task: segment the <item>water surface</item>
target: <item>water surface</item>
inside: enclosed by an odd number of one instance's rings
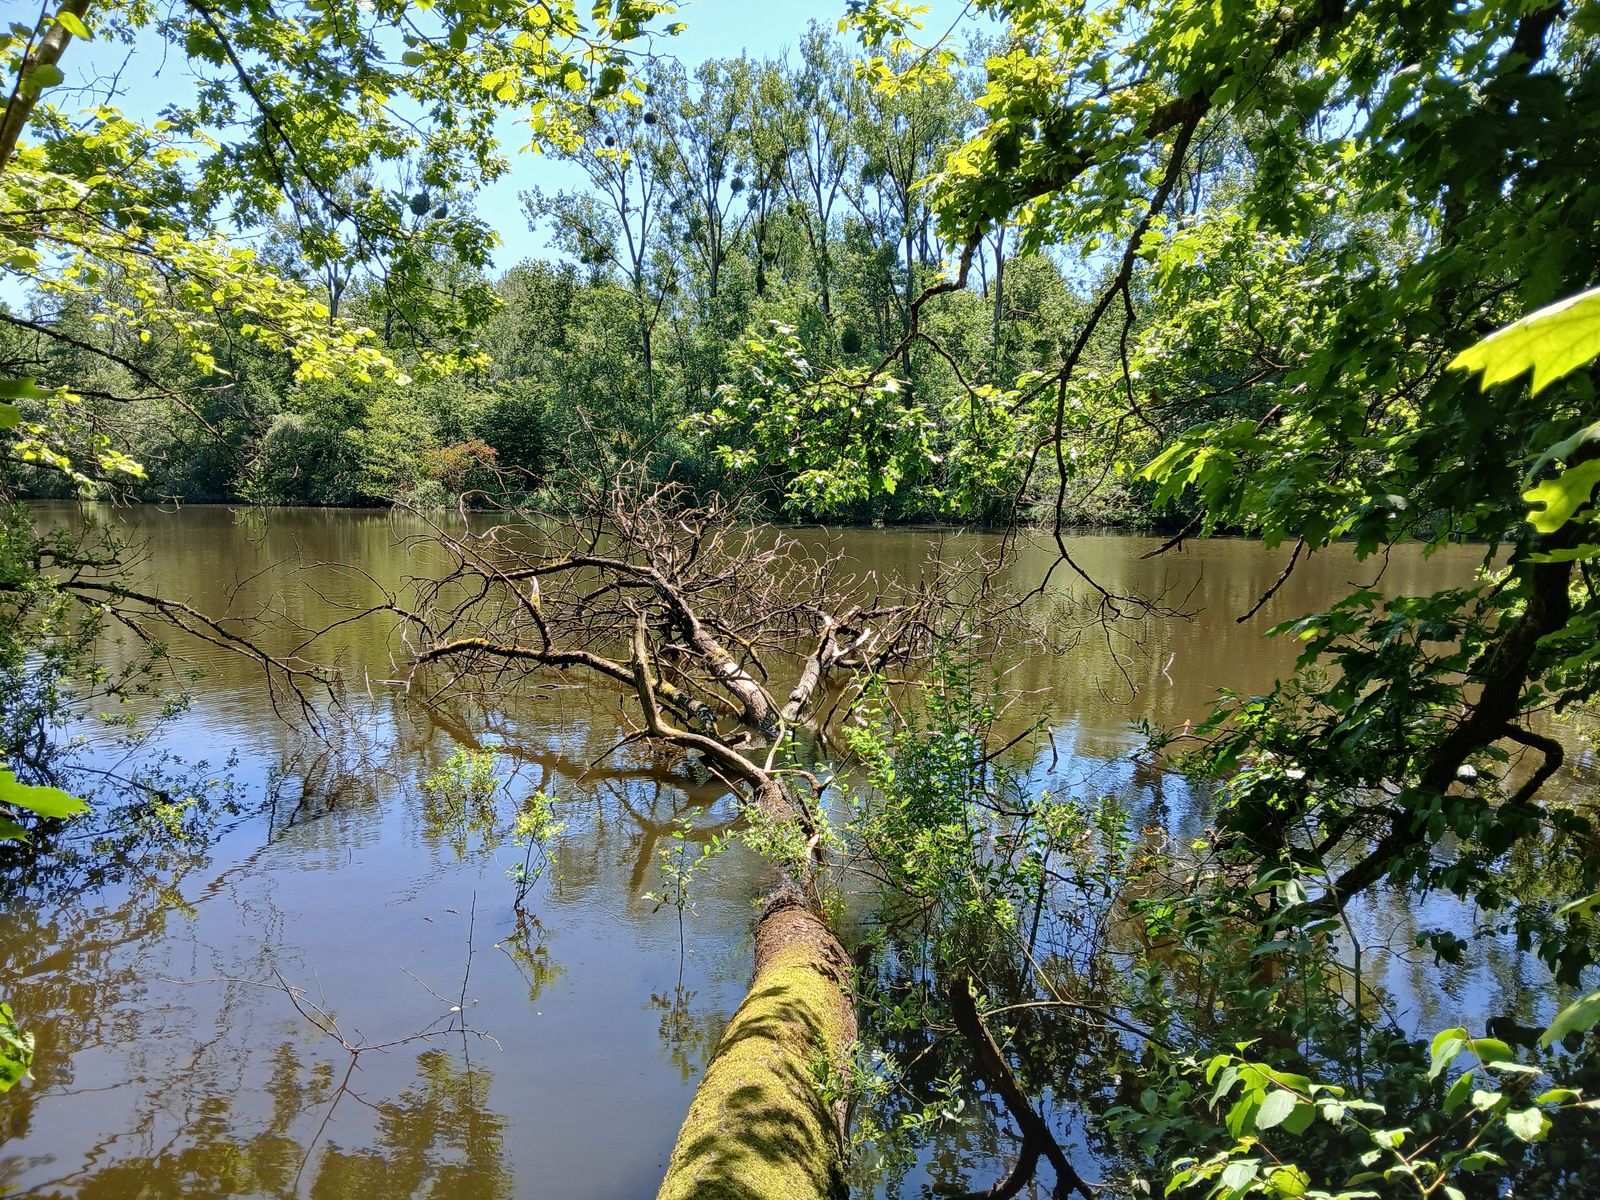
[[[39,1040],[33,1080],[0,1100],[0,1194],[54,1196],[651,1197],[696,1081],[749,978],[751,902],[768,884],[765,866],[736,845],[699,882],[680,957],[677,917],[643,896],[660,883],[656,853],[686,817],[702,841],[734,821],[732,800],[672,758],[635,746],[607,755],[626,730],[615,691],[554,680],[492,704],[421,705],[393,683],[395,646],[383,625],[367,622],[317,647],[358,683],[354,719],[321,744],[276,717],[257,667],[211,646],[184,648],[205,674],[166,742],[181,757],[231,767],[249,802],[206,849],[143,860],[113,885],[58,901],[15,900],[0,915],[0,988]],[[1086,535],[1071,543],[1077,561],[1112,591],[1161,595],[1195,615],[1105,631],[1059,618],[1060,653],[1030,652],[1009,666],[1009,680],[1051,713],[1052,744],[1037,769],[1071,787],[1116,794],[1186,837],[1204,828],[1205,813],[1183,782],[1132,760],[1135,719],[1173,726],[1203,717],[1218,687],[1261,692],[1291,663],[1296,647],[1260,636],[1275,621],[1316,608],[1379,571],[1339,550],[1310,558],[1252,621],[1237,622],[1279,575],[1285,554],[1242,539],[1190,542],[1181,553],[1145,561],[1156,539]],[[204,611],[255,615],[281,650],[374,591],[362,575],[294,569],[314,562],[351,564],[386,587],[431,569],[416,520],[372,511],[194,509],[115,513],[145,547],[141,571],[151,585]],[[483,829],[442,829],[418,784],[460,748],[492,750],[509,784],[490,826],[503,826],[527,790],[549,790],[568,826],[522,916],[505,873],[521,855]],[[1526,983],[1528,967],[1513,954],[1492,955],[1446,995],[1417,985],[1427,964],[1409,942],[1425,911],[1381,902],[1363,914],[1377,941],[1375,968],[1416,1017],[1450,1024]],[[986,1186],[1008,1167],[1015,1147],[992,1130],[949,1128],[902,1186]],[[884,575],[913,575],[936,544],[948,555],[995,539],[914,531],[853,530],[814,534]],[[1467,547],[1392,553],[1379,586],[1420,592],[1469,580],[1482,554]],[[1041,547],[1024,549],[1008,569],[1018,585],[1037,584],[1051,558]],[[1575,740],[1572,772],[1592,779],[1593,755]],[[1070,598],[1075,580],[1058,570],[1050,587]],[[75,520],[76,509],[43,507],[44,519]]]

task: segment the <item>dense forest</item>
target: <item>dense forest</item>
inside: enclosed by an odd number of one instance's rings
[[[1367,1198],[1598,1196],[1600,884],[1592,726],[1600,675],[1600,186],[1600,9],[1587,0],[975,1],[945,31],[899,0],[858,0],[813,22],[784,53],[678,62],[670,47],[694,12],[651,0],[172,0],[61,0],[0,34],[8,98],[0,118],[0,758],[0,881],[18,931],[128,894],[151,954],[182,897],[155,863],[190,863],[252,810],[234,766],[268,737],[232,737],[232,766],[185,760],[177,737],[208,685],[184,654],[248,662],[259,720],[312,744],[262,766],[255,811],[274,850],[284,779],[301,781],[290,822],[347,794],[416,809],[415,840],[517,854],[501,897],[471,896],[459,998],[422,985],[446,1013],[414,1036],[367,1042],[276,962],[225,982],[281,998],[330,1052],[320,1117],[296,1115],[293,1042],[271,1064],[273,1116],[235,1153],[227,1113],[253,1096],[240,1082],[133,1172],[147,1194],[304,1194],[352,1194],[475,1191],[448,1154],[346,1156],[324,1135],[366,1052],[449,1037],[463,1057],[419,1060],[424,1082],[373,1107],[385,1147],[424,1121],[483,1154],[468,1042],[479,914],[542,1017],[546,903],[603,773],[646,835],[626,895],[675,921],[677,983],[648,994],[692,1088],[649,1183],[665,1198],[932,1194]],[[1209,713],[1166,725],[1122,707],[1140,736],[1062,783],[1052,697],[1011,672],[1101,646],[1126,696],[1159,692],[1177,658],[1141,660],[1164,625],[1197,619],[1173,589],[1125,582],[1222,532],[1255,538],[1274,565],[1227,621],[1294,645],[1259,691],[1218,686],[1234,663],[1184,662],[1212,691]],[[226,564],[209,609],[113,519],[66,519],[44,499],[396,508],[333,561],[296,545],[288,563]],[[0,1184],[33,1167],[3,1150],[71,1092],[63,1063],[145,1037],[75,1029],[66,995],[102,964],[61,936],[0,978]],[[702,895],[734,887],[741,999],[694,1019],[685,979]],[[969,554],[942,544],[898,573],[807,523],[952,522],[1003,530]],[[147,124],[117,109],[120,74],[72,73],[90,46],[179,56],[195,86]],[[484,186],[509,177],[548,256],[497,272]],[[1374,961],[1402,961],[1463,1024],[1424,1028]],[[526,737],[517,716],[575,692],[600,697],[577,724]],[[1270,609],[1298,573],[1332,560],[1313,612]],[[1099,560],[1072,531],[1087,524],[1149,527]],[[628,809],[634,782],[686,800],[663,822]],[[51,1195],[118,1187],[93,1153]],[[540,156],[509,159],[498,121],[519,113]],[[1475,971],[1510,960],[1519,988],[1486,1001]],[[975,1178],[971,1137],[1004,1143],[997,1180]],[[1361,913],[1404,912],[1404,947]],[[1451,557],[1472,567],[1449,577],[1398,567]],[[530,1187],[488,1167],[496,1195]],[[127,981],[107,1012],[138,1009]]]
[[[17,369],[80,381],[75,436],[108,440],[144,466],[138,499],[326,505],[453,505],[462,493],[558,495],[597,464],[649,455],[660,471],[710,490],[758,490],[772,512],[803,518],[972,520],[1033,513],[1048,486],[974,441],[970,407],[975,388],[1001,389],[1058,364],[1094,278],[1109,268],[1081,246],[1017,257],[1019,236],[1001,226],[978,247],[970,285],[927,302],[914,331],[912,307],[954,254],[938,228],[925,180],[977,128],[985,44],[966,46],[963,66],[928,88],[888,93],[859,78],[846,42],[816,21],[784,59],[653,63],[640,77],[638,102],[579,113],[576,145],[550,151],[581,169],[582,188],[523,190],[521,215],[478,213],[465,185],[441,186],[415,158],[348,173],[271,216],[260,264],[303,287],[319,313],[375,331],[375,344],[405,375],[384,385],[313,377],[250,336],[243,316],[201,310],[182,317],[216,327],[202,357],[171,331],[135,339],[104,320],[103,305],[137,302],[109,275],[91,297],[40,293],[4,320],[5,358]],[[842,488],[779,460],[788,440],[751,416],[763,393],[764,353],[752,340],[798,351],[814,373],[867,368],[893,353],[897,421],[853,423],[847,412],[809,421],[800,454],[849,452],[875,471],[870,485]],[[490,220],[529,222],[549,238],[551,257],[487,274]],[[1075,518],[1149,521],[1149,490],[1122,484],[1086,495]],[[397,227],[375,248],[352,215],[383,198],[393,205]],[[70,494],[72,482],[12,468],[14,485],[44,496]],[[1196,188],[1227,173],[1227,146],[1193,165]],[[514,177],[540,178],[542,159],[520,159]],[[158,393],[135,409],[118,401],[141,392]],[[1211,380],[1223,412],[1229,391]]]

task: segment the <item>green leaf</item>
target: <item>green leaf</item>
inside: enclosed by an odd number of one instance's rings
[[[18,782],[8,768],[0,767],[0,804],[21,808],[44,818],[63,819],[88,811],[89,805],[84,801],[58,789],[28,785]]]
[[[1291,1114],[1284,1120],[1282,1128],[1288,1133],[1294,1136],[1302,1134],[1314,1122],[1316,1115],[1316,1106],[1309,1102],[1297,1102]]]
[[[1467,1032],[1463,1027],[1441,1031],[1434,1037],[1431,1047],[1431,1064],[1428,1079],[1436,1079],[1455,1059],[1467,1047]]]
[[[8,403],[0,402],[0,430],[11,428],[19,422],[21,417],[20,410]]]
[[[29,841],[26,829],[14,821],[0,816],[0,842],[13,840],[25,842]]]
[[[36,66],[28,78],[28,86],[31,91],[36,92],[59,85],[65,81],[64,73],[56,65],[47,63]]]
[[[1553,915],[1557,917],[1574,916],[1585,917],[1591,915],[1600,905],[1600,892],[1596,892],[1566,903],[1556,909]]]
[[[1485,1064],[1496,1064],[1513,1061],[1515,1056],[1509,1045],[1501,1040],[1489,1038],[1469,1039],[1468,1048]]]
[[[1309,1175],[1302,1169],[1292,1164],[1274,1169],[1268,1177],[1267,1185],[1275,1195],[1287,1197],[1298,1197],[1304,1195],[1309,1189],[1311,1181]]]
[[[1490,1112],[1502,1103],[1504,1098],[1501,1092],[1479,1089],[1472,1092],[1471,1099],[1473,1106],[1481,1112]]]
[[[1565,1104],[1578,1099],[1581,1094],[1577,1089],[1562,1087],[1558,1087],[1549,1090],[1534,1098],[1537,1104]]]
[[[1294,1110],[1296,1103],[1296,1097],[1287,1091],[1279,1089],[1271,1092],[1262,1103],[1256,1117],[1255,1125],[1258,1130],[1266,1130],[1282,1124]]]
[[[91,39],[91,34],[80,18],[71,12],[63,10],[56,14],[55,19],[56,23],[73,35],[86,40]]]
[[[29,400],[46,399],[56,394],[56,392],[39,388],[32,378],[20,378],[0,377],[0,400],[13,400],[24,399]]]
[[[1232,1192],[1240,1192],[1256,1179],[1260,1161],[1256,1159],[1241,1159],[1230,1163],[1223,1171],[1220,1180],[1222,1186]]]
[[[1551,1122],[1542,1110],[1536,1107],[1531,1107],[1526,1109],[1506,1112],[1505,1119],[1508,1128],[1520,1141],[1531,1142],[1542,1140],[1549,1130]]]
[[[1483,388],[1512,379],[1531,369],[1533,373],[1531,389],[1533,394],[1600,355],[1600,289],[1594,289],[1544,308],[1498,331],[1459,354],[1450,364],[1451,368],[1483,373]]]
[[[1298,1093],[1305,1094],[1310,1092],[1312,1085],[1310,1080],[1307,1076],[1265,1067],[1264,1073],[1273,1081],[1283,1087]]]
[[[1500,1073],[1518,1074],[1532,1076],[1537,1076],[1543,1073],[1540,1068],[1510,1060],[1493,1061],[1486,1065],[1491,1069]]]
[[[1547,480],[1523,492],[1523,499],[1533,506],[1528,513],[1528,520],[1540,533],[1552,533],[1566,524],[1577,510],[1589,501],[1596,483],[1600,481],[1600,458],[1568,468],[1554,480]]]
[[[16,1083],[26,1076],[33,1057],[35,1043],[33,1034],[22,1031],[15,1023],[12,1010],[8,1005],[0,1002],[0,1093],[7,1091]]]
[[[1576,451],[1589,442],[1600,440],[1600,420],[1587,426],[1565,439],[1547,448],[1533,464],[1528,473],[1529,480],[1539,474],[1545,466],[1554,461],[1569,461]]]
[[[1248,1130],[1253,1127],[1254,1119],[1260,1105],[1257,1093],[1248,1092],[1231,1107],[1225,1119],[1225,1125],[1231,1135],[1237,1138],[1243,1137]]]
[[[1459,1077],[1448,1090],[1445,1097],[1443,1107],[1446,1114],[1452,1113],[1466,1101],[1473,1087],[1473,1076],[1470,1072]]]
[[[1586,561],[1600,556],[1600,544],[1587,543],[1579,546],[1551,551],[1530,553],[1527,557],[1528,562],[1550,563]]]
[[[1540,1047],[1548,1047],[1571,1033],[1588,1031],[1600,1018],[1600,990],[1592,992],[1569,1005],[1560,1012],[1539,1040]]]

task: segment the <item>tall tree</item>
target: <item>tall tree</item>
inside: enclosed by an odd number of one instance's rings
[[[583,264],[615,272],[630,295],[641,362],[645,404],[651,426],[660,419],[656,358],[656,334],[664,311],[679,288],[679,248],[664,236],[676,166],[674,150],[655,109],[641,111],[624,105],[599,108],[583,130],[583,141],[562,154],[582,168],[592,191],[546,193],[536,188],[522,194],[530,225],[549,219],[562,249]],[[653,93],[663,86],[659,72],[648,89]]]
[[[923,180],[958,142],[967,107],[956,78],[942,72],[914,87],[861,89],[851,123],[852,136],[862,148],[863,160],[844,192],[860,218],[880,242],[897,245],[899,282],[894,294],[901,334],[908,335],[913,327],[913,306],[928,274],[921,268],[939,265],[939,241],[933,230],[933,214]],[[902,336],[900,352],[901,367],[908,380],[913,373],[910,338]]]
[[[755,70],[748,58],[708,60],[695,69],[692,80],[674,73],[656,95],[666,100],[666,128],[675,156],[671,181],[673,228],[687,246],[689,262],[703,286],[708,317],[714,312],[719,298],[723,269],[744,233],[751,213],[743,195],[750,183],[740,172],[746,160],[743,142],[755,96]]]
[[[787,163],[786,184],[811,249],[820,304],[824,314],[832,313],[833,267],[830,239],[836,206],[842,194],[853,155],[848,123],[856,89],[853,73],[837,41],[818,23],[812,22],[801,41],[798,63],[785,75],[789,91],[792,149]]]

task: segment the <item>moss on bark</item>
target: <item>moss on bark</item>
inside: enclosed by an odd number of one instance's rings
[[[843,1106],[823,1102],[813,1067],[847,1053],[856,1036],[856,1019],[849,993],[849,958],[830,929],[795,888],[782,888],[770,898],[756,927],[756,978],[723,1037],[692,1102],[657,1200],[829,1200],[845,1196]]]

